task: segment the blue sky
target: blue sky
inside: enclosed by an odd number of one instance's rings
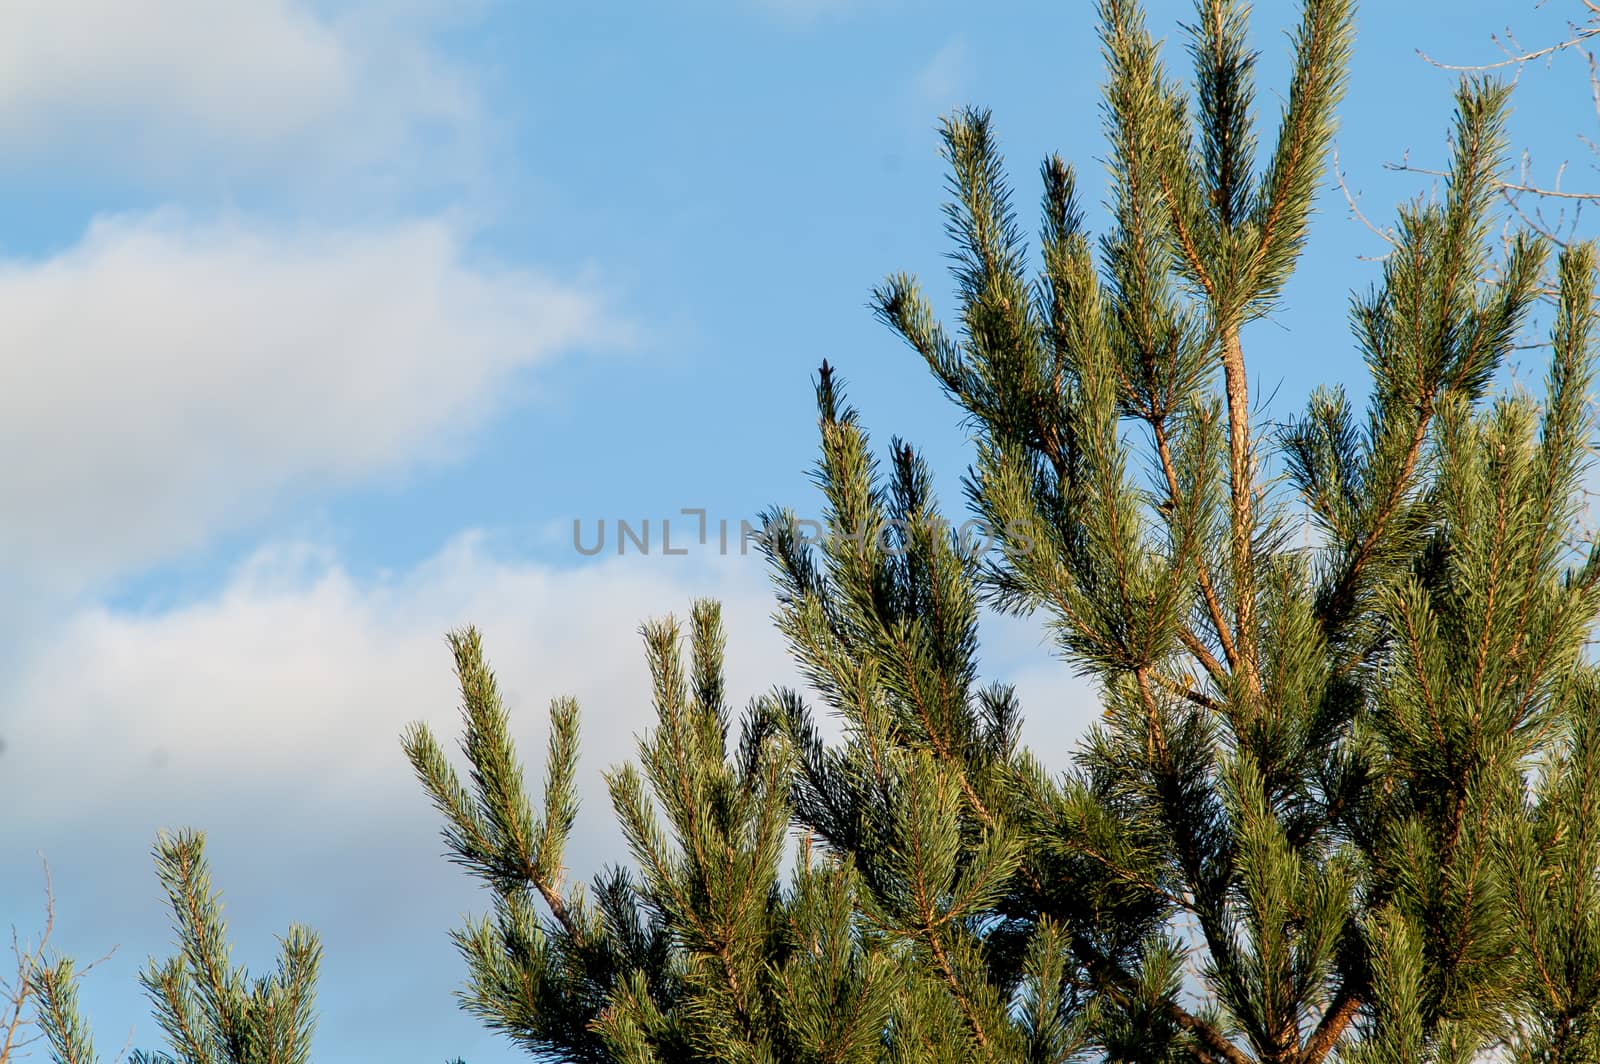
[[[319,1060],[503,1061],[518,1055],[453,1007],[461,970],[444,933],[484,901],[440,856],[435,823],[397,748],[403,724],[421,718],[455,734],[447,628],[476,622],[506,687],[531,769],[537,770],[548,698],[571,692],[585,705],[585,806],[571,860],[580,877],[620,854],[598,779],[649,721],[636,624],[710,593],[727,601],[733,689],[746,696],[793,677],[769,624],[765,577],[755,556],[578,555],[571,522],[660,521],[692,506],[733,524],[774,503],[815,511],[805,476],[815,449],[810,375],[824,356],[838,366],[878,440],[900,433],[928,450],[952,507],[967,451],[958,419],[914,360],[865,309],[872,284],[904,268],[946,293],[935,121],[958,104],[993,107],[1029,227],[1039,159],[1057,150],[1077,165],[1091,204],[1103,190],[1097,52],[1089,5],[868,0],[695,0],[674,4],[548,5],[486,0],[29,0],[0,12],[0,599],[0,911],[27,933],[42,917],[44,855],[57,891],[57,946],[86,958],[119,947],[83,988],[103,1052],[158,1041],[133,975],[169,938],[147,850],[161,827],[204,828],[243,962],[270,965],[273,934],[299,919],[324,935]],[[1339,142],[1342,167],[1374,221],[1428,180],[1383,170],[1385,160],[1440,164],[1454,81],[1414,51],[1465,64],[1499,57],[1489,36],[1510,21],[1527,43],[1552,41],[1579,4],[1367,2]],[[1381,245],[1330,187],[1284,310],[1247,337],[1258,396],[1276,395],[1265,417],[1288,415],[1321,380],[1361,381],[1344,324],[1348,292],[1373,280]],[[1016,682],[1029,709],[1028,739],[1060,761],[1094,710],[1093,695],[1051,660],[1032,624],[993,622],[984,653],[991,676]],[[1594,176],[1576,136],[1595,121],[1582,68],[1570,61],[1526,73],[1513,131],[1545,178],[1567,157],[1573,187]],[[1263,115],[1276,119],[1293,5],[1263,1],[1255,14]],[[1188,4],[1151,3],[1152,27],[1174,39]]]

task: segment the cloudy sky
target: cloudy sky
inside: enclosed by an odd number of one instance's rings
[[[967,452],[956,413],[864,307],[872,283],[908,268],[945,291],[935,119],[966,102],[993,107],[1030,224],[1037,160],[1060,149],[1099,190],[1098,58],[1086,5],[885,0],[732,0],[574,5],[454,0],[8,0],[0,4],[0,822],[0,912],[26,933],[42,919],[45,857],[57,892],[57,946],[86,959],[119,947],[83,988],[103,1052],[158,1043],[134,974],[169,938],[147,851],[161,827],[204,828],[242,962],[269,966],[275,933],[299,919],[324,935],[320,1059],[507,1062],[517,1055],[453,1007],[461,970],[445,934],[484,900],[440,855],[436,822],[401,757],[396,736],[414,718],[454,734],[456,711],[445,631],[479,624],[536,771],[549,698],[574,693],[585,707],[584,811],[571,860],[582,877],[619,855],[598,772],[628,756],[649,711],[636,625],[709,593],[727,604],[733,689],[742,698],[790,679],[759,560],[706,548],[662,558],[659,523],[693,507],[734,525],[771,503],[814,511],[811,373],[824,356],[839,366],[870,428],[924,444],[952,501]],[[1368,3],[1339,145],[1343,170],[1375,220],[1428,179],[1384,172],[1386,159],[1439,165],[1453,79],[1416,56],[1483,63],[1508,16],[1528,42],[1555,39],[1563,4]],[[1347,291],[1371,282],[1380,245],[1331,190],[1285,310],[1248,338],[1267,418],[1293,411],[1315,382],[1359,374],[1344,330]],[[1054,663],[1031,622],[990,623],[985,672],[1020,686],[1030,742],[1060,761],[1094,711],[1094,696]],[[1581,69],[1531,71],[1515,132],[1547,177],[1568,156],[1574,185],[1592,176],[1573,133],[1594,131]],[[1276,115],[1292,5],[1257,3],[1263,109]],[[654,553],[576,552],[571,525],[650,520]],[[1188,5],[1154,3],[1153,25],[1172,33]]]

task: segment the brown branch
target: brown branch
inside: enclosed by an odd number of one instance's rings
[[[1552,1012],[1560,1011],[1562,995],[1552,974],[1539,935],[1529,934],[1527,945],[1533,957],[1538,975]],[[1511,876],[1512,889],[1517,910],[1525,926],[1533,926],[1536,917],[1532,909],[1531,900],[1528,896],[1524,877],[1520,875]]]
[[[1344,982],[1339,988],[1309,1040],[1305,1044],[1298,1058],[1298,1064],[1321,1064],[1353,1021],[1363,1002],[1348,982]]]
[[[45,922],[36,946],[24,947],[20,942],[16,928],[12,926],[12,950],[17,969],[16,984],[9,984],[0,980],[0,990],[4,990],[4,1037],[0,1044],[0,1064],[10,1061],[26,1047],[38,1040],[39,1035],[27,1036],[24,1031],[32,1024],[27,1018],[28,1005],[35,992],[33,980],[35,971],[42,958],[52,933],[54,924],[54,897],[48,865],[45,862]]]
[[[954,995],[966,1021],[980,1047],[988,1049],[988,1038],[971,1000],[940,942],[938,928],[941,921],[936,919],[936,907],[922,875],[926,867],[922,851],[922,837],[920,831],[912,830],[912,837],[916,875],[912,877],[914,897],[920,928]]]
[[[1169,1000],[1166,1004],[1165,1011],[1170,1019],[1197,1039],[1211,1058],[1230,1064],[1254,1064],[1247,1055],[1213,1028],[1177,1005],[1177,1003]]]
[[[1186,650],[1195,657],[1217,683],[1224,684],[1228,678],[1229,674],[1193,631],[1185,627],[1179,630],[1179,638]]]
[[[1184,257],[1213,306],[1220,332],[1229,424],[1231,513],[1236,625],[1233,650],[1227,653],[1231,664],[1243,670],[1249,689],[1259,692],[1259,682],[1254,660],[1254,609],[1251,573],[1251,502],[1253,479],[1249,466],[1249,430],[1248,385],[1237,323],[1232,320],[1233,309],[1217,305],[1220,293],[1203,264],[1164,176],[1157,174],[1168,209],[1168,215]],[[1261,248],[1271,240],[1279,204],[1274,203],[1264,226]],[[1298,158],[1298,149],[1291,156],[1291,167]],[[1227,638],[1224,625],[1219,625],[1224,642]]]
[[[1222,329],[1222,351],[1229,424],[1229,466],[1236,630],[1235,639],[1238,657],[1250,692],[1259,693],[1260,688],[1255,659],[1253,567],[1251,527],[1253,523],[1252,500],[1254,483],[1251,469],[1248,384],[1238,325],[1230,322]]]
[[[176,1024],[179,1029],[177,1041],[181,1041],[188,1057],[193,1060],[204,1061],[208,1055],[204,1039],[194,1028],[191,1022],[192,1016],[190,1009],[186,1008],[186,1001],[176,980],[169,976],[161,980],[161,988],[165,1004],[172,1016],[176,1018]]]
[[[730,995],[733,1000],[734,1010],[747,1036],[758,1035],[753,1023],[745,992],[732,961],[730,943],[724,937],[718,944],[715,954],[720,962],[723,973],[728,982]]]
[[[1237,667],[1237,658],[1233,642],[1229,634],[1228,625],[1203,558],[1196,558],[1196,565],[1200,587],[1224,653],[1231,667]],[[1174,462],[1162,419],[1153,417],[1149,420],[1156,439],[1158,453],[1167,484],[1170,497],[1176,505],[1180,490]]]
[[[947,955],[938,941],[937,930],[930,929],[929,942],[940,965],[957,998],[963,1013],[980,1047],[987,1050],[989,1043],[986,1033],[965,990],[962,986],[950,963]]]
[[[1162,673],[1154,673],[1154,678],[1161,686],[1173,694],[1213,712],[1221,711],[1222,707],[1220,703],[1192,687],[1180,682],[1175,678]]]
[[[1170,1020],[1194,1037],[1199,1044],[1197,1048],[1205,1064],[1254,1064],[1250,1057],[1210,1024],[1189,1012],[1173,999],[1164,1000],[1163,1011]],[[1121,1006],[1126,1006],[1132,1002],[1131,988],[1136,981],[1079,934],[1073,934],[1072,949],[1097,981],[1095,988]]]
[[[63,1031],[69,1029],[68,1017],[59,1010],[59,994],[50,994],[47,999],[52,1002],[51,1020],[56,1030]],[[64,1061],[63,1064],[86,1064],[86,1062],[72,1061]]]
[[[1171,767],[1170,751],[1160,719],[1156,701],[1150,687],[1148,667],[1140,667],[1134,672],[1147,718],[1147,746],[1159,757],[1163,772],[1170,774]]]
[[[1216,285],[1203,264],[1189,228],[1179,209],[1167,179],[1158,166],[1158,183],[1168,206],[1168,214],[1184,258],[1207,296],[1214,301],[1218,298]]]
[[[533,883],[554,917],[570,937],[576,942],[583,942],[584,938],[574,922],[562,896],[543,876],[533,878]]]

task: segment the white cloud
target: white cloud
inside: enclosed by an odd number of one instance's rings
[[[914,81],[914,90],[918,105],[935,109],[942,113],[948,113],[966,101],[961,98],[970,79],[972,66],[969,50],[964,40],[958,37],[949,41],[935,53],[919,72]]]
[[[475,622],[511,710],[516,738],[534,786],[542,772],[548,701],[561,693],[579,697],[583,709],[582,810],[568,859],[582,878],[623,853],[599,773],[634,754],[633,736],[653,720],[638,625],[645,617],[687,613],[694,593],[722,598],[729,635],[729,692],[736,704],[778,682],[793,682],[770,613],[762,564],[755,555],[713,560],[631,556],[573,570],[495,558],[467,534],[399,580],[357,582],[324,550],[297,544],[262,550],[237,570],[214,597],[156,615],[87,608],[62,626],[0,690],[0,808],[23,811],[0,826],[0,907],[27,922],[38,911],[38,851],[50,860],[60,903],[58,945],[88,959],[121,942],[117,961],[88,981],[86,1006],[113,1045],[137,1022],[140,1046],[155,1041],[152,1026],[133,994],[133,972],[145,955],[167,949],[148,850],[159,828],[189,825],[205,830],[243,961],[259,968],[272,958],[272,934],[297,919],[321,930],[328,950],[320,1044],[370,1035],[375,1015],[398,1049],[427,1047],[437,1060],[468,1049],[446,1043],[472,1032],[448,996],[462,973],[443,936],[463,911],[486,908],[464,875],[440,859],[439,824],[399,750],[399,732],[412,719],[427,719],[452,750],[459,731],[457,691],[444,632]]]
[[[759,557],[629,556],[573,569],[495,557],[468,533],[401,578],[355,581],[327,551],[298,543],[263,549],[239,567],[215,596],[158,614],[87,608],[56,629],[0,689],[0,807],[25,812],[0,824],[1,905],[27,916],[37,906],[37,851],[49,858],[58,892],[61,947],[90,958],[117,941],[123,950],[86,988],[86,1006],[112,1041],[137,1023],[140,1046],[153,1041],[152,1026],[129,989],[143,956],[166,950],[161,909],[146,854],[158,828],[190,825],[204,829],[243,961],[259,968],[270,960],[273,934],[295,919],[320,929],[328,949],[321,1044],[367,1036],[377,1015],[392,1041],[446,1057],[472,1032],[447,995],[462,971],[442,937],[463,912],[487,907],[463,874],[440,859],[439,824],[400,753],[397,735],[410,720],[425,719],[451,748],[459,733],[458,696],[443,633],[472,622],[501,681],[530,783],[542,775],[547,705],[553,695],[574,694],[582,707],[581,809],[568,860],[580,878],[625,855],[599,773],[634,754],[634,735],[654,720],[637,625],[646,617],[686,613],[693,595],[711,595],[724,603],[730,700],[736,704],[797,676],[769,619],[773,604]],[[986,624],[986,674],[1018,676],[1030,718],[1025,737],[1058,765],[1085,711],[1082,691],[1059,666],[1046,665],[1034,624],[1010,621]]]
[[[582,341],[592,349],[620,339],[589,292],[523,270],[476,264],[464,258],[461,233],[447,222],[421,221],[339,232],[265,230],[240,221],[196,225],[175,214],[99,220],[76,246],[46,261],[0,261],[0,349],[7,351],[0,400],[0,489],[10,515],[0,530],[0,556],[38,573],[53,569],[86,580],[170,556],[260,516],[286,488],[346,484],[440,450],[495,410],[524,369]]]
[[[296,0],[12,0],[0,8],[0,138],[11,161],[30,155],[88,157],[118,169],[156,170],[173,177],[197,170],[212,178],[267,168],[279,173],[317,171],[393,158],[406,146],[427,139],[435,156],[442,142],[472,138],[480,107],[470,81],[432,48],[429,37],[450,7],[434,0],[405,3],[371,0],[329,6]]]
[[[230,817],[229,803],[285,802],[309,808],[351,807],[357,818],[416,791],[396,741],[409,720],[427,720],[443,735],[456,735],[458,699],[444,632],[471,623],[482,631],[486,653],[499,676],[527,759],[535,768],[542,757],[546,708],[552,696],[576,695],[583,709],[585,791],[596,826],[610,823],[598,771],[634,754],[633,735],[653,721],[638,625],[647,617],[686,616],[692,597],[710,596],[724,603],[730,698],[738,705],[778,684],[800,684],[774,625],[765,562],[755,554],[682,558],[632,555],[574,568],[495,558],[478,534],[466,533],[401,578],[355,582],[327,550],[299,543],[262,549],[239,566],[217,596],[154,615],[88,607],[61,626],[0,695],[0,716],[7,745],[0,800],[9,806],[65,777],[82,782],[26,822],[40,844],[62,827],[133,813],[204,820],[210,808]],[[1050,658],[1032,621],[986,620],[986,674],[1016,679],[1031,719],[1027,736],[1051,762],[1060,760],[1093,711],[1087,689]]]
[[[573,694],[583,707],[582,821],[573,859],[586,873],[619,853],[600,771],[635,755],[633,736],[654,721],[638,625],[647,617],[685,616],[695,594],[722,599],[728,631],[729,697],[738,705],[776,684],[797,682],[773,625],[762,560],[754,555],[705,560],[631,556],[573,569],[497,560],[469,533],[401,579],[360,585],[325,551],[300,544],[263,549],[238,568],[216,597],[150,616],[90,607],[62,626],[1,696],[0,805],[31,810],[0,833],[1,850],[59,852],[106,846],[141,853],[159,828],[187,824],[289,844],[302,853],[322,851],[333,837],[383,824],[407,837],[429,838],[437,827],[401,754],[397,737],[410,720],[427,720],[451,746],[459,731],[459,699],[444,633],[470,623],[479,626],[490,662],[498,673],[529,773],[541,773],[550,698]],[[271,824],[257,820],[263,809],[273,809]],[[28,797],[55,794],[47,805]]]
[[[1054,649],[1044,614],[1022,618],[986,613],[981,622],[982,669],[986,680],[998,680],[1013,686],[1023,712],[1021,739],[1047,765],[1064,770],[1081,737],[1100,714],[1100,699],[1093,681],[1075,675]]]

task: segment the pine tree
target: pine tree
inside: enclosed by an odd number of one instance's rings
[[[493,888],[494,915],[453,935],[471,973],[462,1006],[534,1053],[572,1061],[829,1059],[875,1061],[900,964],[880,943],[857,934],[859,885],[843,863],[800,861],[785,885],[781,864],[791,817],[791,754],[780,738],[770,700],[749,707],[736,750],[728,750],[730,711],[724,697],[720,610],[703,601],[691,610],[689,669],[681,657],[682,631],[671,619],[644,628],[659,725],[640,741],[641,769],[628,766],[608,776],[612,799],[640,874],[610,869],[594,879],[592,897],[563,883],[562,854],[573,824],[578,711],[567,699],[553,703],[542,816],[533,813],[495,679],[484,662],[479,635],[470,628],[451,637],[463,695],[464,753],[472,767],[469,793],[428,728],[415,724],[405,736],[405,751],[445,820],[450,856]]]
[[[636,871],[605,871],[588,894],[564,884],[561,854],[574,817],[577,707],[555,703],[542,816],[535,816],[476,632],[452,637],[463,693],[469,790],[426,728],[407,733],[407,755],[445,819],[450,854],[495,890],[495,917],[456,933],[470,970],[465,1007],[545,1059],[656,1061],[1198,1061],[1206,1064],[1600,1059],[1600,676],[1583,651],[1600,609],[1600,552],[1581,529],[1595,339],[1595,249],[1574,243],[1554,260],[1537,233],[1495,239],[1508,89],[1481,77],[1462,81],[1443,196],[1403,205],[1378,282],[1351,301],[1353,334],[1371,375],[1364,415],[1340,386],[1317,391],[1302,416],[1269,430],[1250,407],[1246,329],[1275,308],[1306,239],[1353,37],[1348,0],[1305,0],[1279,128],[1258,151],[1244,3],[1200,0],[1190,36],[1193,95],[1170,76],[1133,0],[1101,2],[1112,229],[1091,243],[1071,166],[1046,160],[1038,274],[1031,274],[989,114],[967,110],[945,122],[959,327],[947,332],[912,277],[892,276],[875,294],[876,311],[922,358],[971,426],[977,452],[966,495],[996,547],[984,553],[939,515],[926,465],[898,440],[881,469],[826,362],[817,381],[828,536],[809,543],[788,511],[765,515],[781,630],[823,708],[843,722],[844,740],[829,746],[802,694],[780,690],[751,702],[730,753],[717,611],[704,603],[692,611],[686,673],[674,623],[646,626],[657,717],[634,767],[608,777]],[[1018,744],[1016,697],[978,680],[979,605],[1045,620],[1067,665],[1097,682],[1105,713],[1063,774]],[[1537,397],[1496,385],[1511,352],[1526,341],[1545,284],[1554,292],[1548,378]],[[786,880],[782,841],[790,828],[801,844]]]
[[[168,898],[180,953],[161,963],[152,959],[140,979],[168,1041],[171,1052],[133,1052],[128,1064],[304,1064],[308,1061],[315,1022],[314,994],[322,950],[315,934],[302,926],[290,926],[275,973],[253,979],[232,964],[219,894],[211,885],[202,835],[193,831],[161,836],[154,850],[158,874]],[[89,1028],[78,1005],[79,972],[71,959],[59,957],[34,969],[31,975],[40,1028],[57,1064],[95,1064],[99,1060]]]

